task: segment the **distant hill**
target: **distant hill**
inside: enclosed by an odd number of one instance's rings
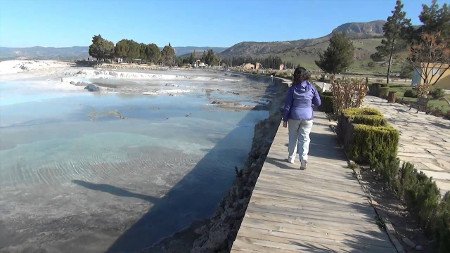
[[[86,59],[90,57],[88,53],[89,48],[85,46],[63,47],[45,47],[35,46],[37,47],[16,48],[4,47],[0,47],[0,60],[17,59],[46,59],[69,60],[73,60]],[[219,53],[227,48],[221,47],[194,47],[190,46],[188,47],[174,47],[177,56],[189,54],[195,50],[197,52],[202,52],[211,48],[214,52]]]
[[[370,60],[370,55],[375,52],[375,47],[379,45],[383,36],[382,27],[386,21],[379,20],[375,21],[367,22],[348,23],[341,25],[336,28],[328,35],[318,38],[289,41],[265,42],[243,42],[236,44],[220,53],[221,57],[226,58],[246,56],[258,58],[270,56],[278,56],[284,60],[310,68],[314,69],[318,69],[314,62],[318,57],[318,53],[323,51],[328,47],[329,39],[333,33],[342,32],[352,39],[355,49],[355,57],[357,60],[353,66],[355,70],[364,70]]]
[[[364,22],[358,22],[348,23],[341,25],[334,29],[330,35],[327,36],[331,36],[331,34],[340,32],[343,33],[352,38],[372,38],[376,37],[380,38],[383,37],[383,25],[387,22],[383,20],[376,20],[378,21]]]
[[[203,51],[207,51],[207,50],[211,49],[216,53],[220,53],[227,49],[226,47],[200,47],[188,46],[186,47],[174,47],[175,52],[177,56],[181,56],[184,55],[189,54],[195,51],[197,53],[203,53]]]
[[[86,59],[89,57],[88,52],[88,47],[79,46],[69,47],[62,47],[58,48],[54,47],[45,47],[35,46],[37,47],[18,48],[0,47],[0,60],[15,59],[24,59],[22,58],[31,59],[48,59],[69,60]]]

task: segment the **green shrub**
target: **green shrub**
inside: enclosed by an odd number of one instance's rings
[[[422,172],[418,172],[411,163],[404,163],[400,170],[399,181],[400,185],[399,192],[402,198],[405,200],[408,207],[412,212],[416,214],[419,219],[420,224],[429,232],[432,232],[433,220],[436,214],[440,198],[440,193],[438,188],[434,182]]]
[[[369,88],[369,95],[376,96],[378,96],[379,92],[379,88],[381,87],[381,84],[378,83],[374,83],[370,85]]]
[[[404,97],[418,98],[417,97],[417,92],[415,90],[409,89],[404,92]]]
[[[380,115],[355,115],[351,117],[351,121],[356,124],[361,124],[373,126],[385,126],[387,123],[386,119],[384,119],[384,117]]]
[[[354,123],[359,124],[365,124],[372,125],[376,126],[385,125],[386,123],[381,113],[377,110],[373,108],[349,108],[342,111],[341,115],[338,119],[338,123],[336,128],[336,132],[338,136],[339,141],[346,146],[350,145],[351,140],[353,132],[350,130],[354,127],[350,125]]]
[[[326,113],[332,113],[334,112],[333,103],[333,97],[331,96],[327,96],[323,95],[322,98],[322,103],[320,107],[318,108],[322,111]]]
[[[432,91],[430,93],[434,99],[440,99],[444,97],[445,95],[445,91],[443,89],[439,88],[438,88],[436,89],[435,89]]]
[[[388,95],[389,91],[389,87],[380,87],[379,90],[378,96],[382,98],[386,98]]]
[[[446,252],[450,252],[450,239],[449,241],[450,235],[450,192],[447,192],[444,196],[439,205],[435,221],[435,238],[437,239],[438,247],[438,252],[442,253]]]
[[[350,108],[343,110],[343,115],[347,117],[350,117],[356,115],[377,115],[382,116],[381,112],[378,110],[377,109],[364,107],[365,108]]]
[[[393,155],[387,158],[387,160],[383,160],[375,159],[371,161],[370,162],[370,167],[376,171],[388,184],[391,188],[397,191],[399,187],[399,180],[398,176],[399,172],[399,168],[400,160],[394,156]]]
[[[359,163],[369,164],[376,160],[383,161],[389,160],[392,157],[396,157],[397,153],[397,148],[399,137],[399,132],[394,128],[390,126],[373,126],[358,124],[353,124],[346,136],[346,140],[344,140],[344,145],[349,158]]]

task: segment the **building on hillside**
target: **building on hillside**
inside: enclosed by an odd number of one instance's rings
[[[250,63],[247,63],[242,66],[244,70],[254,70],[255,69],[255,65]]]
[[[201,67],[199,68],[203,68],[207,66],[205,63],[201,62],[201,60],[197,60],[193,63],[193,67],[197,68]]]
[[[262,68],[262,64],[258,62],[255,64],[255,69],[258,70]]]
[[[279,69],[280,70],[285,70],[285,65],[284,64],[280,64]]]
[[[427,82],[428,83],[442,87],[450,87],[450,73],[449,64],[440,64],[436,63],[430,64],[422,63],[422,68],[419,70],[415,69],[413,74],[412,81],[412,86],[416,86],[421,84],[425,81],[422,77],[421,73],[428,73]],[[440,79],[436,82],[436,81],[440,76]],[[434,84],[435,81],[436,83]]]

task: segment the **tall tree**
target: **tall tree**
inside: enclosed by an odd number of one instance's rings
[[[412,44],[410,51],[409,59],[414,67],[415,71],[421,78],[421,82],[418,87],[418,95],[423,96],[427,95],[432,85],[438,82],[443,75],[450,67],[450,34],[449,30],[450,14],[447,4],[445,4],[440,8],[436,1],[433,0],[431,6],[423,5],[423,9],[419,17],[423,24],[418,30],[420,33],[420,37],[415,39]]]
[[[115,50],[115,56],[121,58],[126,59],[128,58],[129,44],[129,40],[125,39],[123,39],[116,43]]]
[[[334,33],[330,39],[330,43],[328,49],[322,53],[319,53],[319,60],[315,61],[316,65],[324,71],[328,73],[334,74],[343,72],[353,63],[354,51],[354,47],[352,42],[347,36],[342,33]]]
[[[114,53],[114,43],[110,41],[103,39],[100,34],[98,35],[93,36],[92,43],[89,47],[89,55],[93,57],[97,58],[97,60],[111,59],[113,57]]]
[[[162,49],[161,54],[161,60],[163,65],[173,66],[175,63],[175,51],[169,42],[169,45],[167,45]]]
[[[220,61],[221,60],[217,57],[212,49],[209,49],[205,52],[203,52],[202,59],[202,61],[209,65],[213,66],[214,65],[218,65]]]
[[[412,29],[411,23],[410,19],[406,19],[406,14],[403,10],[403,5],[401,0],[397,0],[396,5],[393,11],[392,10],[392,15],[387,18],[387,22],[383,26],[384,37],[381,42],[380,46],[376,47],[377,52],[370,57],[374,60],[379,60],[387,56],[388,58],[388,65],[386,77],[388,85],[389,84],[393,55],[398,52],[402,51],[407,45],[407,41],[411,35]]]
[[[427,33],[434,32],[441,32],[441,35],[446,37],[450,36],[450,14],[448,5],[445,3],[440,9],[436,0],[432,0],[431,7],[424,4],[422,5],[423,9],[419,17],[423,25],[420,30]]]
[[[139,43],[139,57],[140,59],[145,61],[147,60],[146,51],[147,45],[143,43]]]
[[[120,57],[125,59],[128,61],[133,61],[133,59],[137,59],[140,58],[141,54],[141,48],[140,44],[132,40],[122,39],[116,45],[115,49],[115,53],[116,57]]]
[[[194,52],[191,53],[188,59],[188,60],[190,64],[194,64],[195,60],[196,60],[195,57],[196,57],[195,54],[196,53],[194,49]]]
[[[146,58],[149,61],[155,64],[157,64],[158,63],[160,59],[161,53],[157,45],[153,43],[147,45],[145,50]]]

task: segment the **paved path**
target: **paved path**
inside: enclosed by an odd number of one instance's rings
[[[330,131],[328,121],[323,113],[317,112],[311,138],[311,145],[308,169],[304,171],[298,169],[299,161],[294,166],[283,161],[287,158],[287,129],[280,126],[254,190],[247,210],[236,239],[233,245],[232,252],[368,252],[396,252],[384,231],[380,230],[375,221],[375,213],[365,197],[360,186],[352,174],[352,170],[348,169],[342,149],[338,149],[335,134]]]
[[[428,115],[423,112],[416,113],[417,110],[413,109],[409,110],[409,106],[396,103],[387,103],[385,99],[377,98],[379,97],[368,96],[365,100],[365,106],[377,108],[382,112],[387,120],[396,128],[400,131],[400,136],[398,156],[402,161],[408,161],[414,163],[416,168],[424,172],[425,174],[434,178],[442,194],[450,190],[450,121],[439,117]]]

